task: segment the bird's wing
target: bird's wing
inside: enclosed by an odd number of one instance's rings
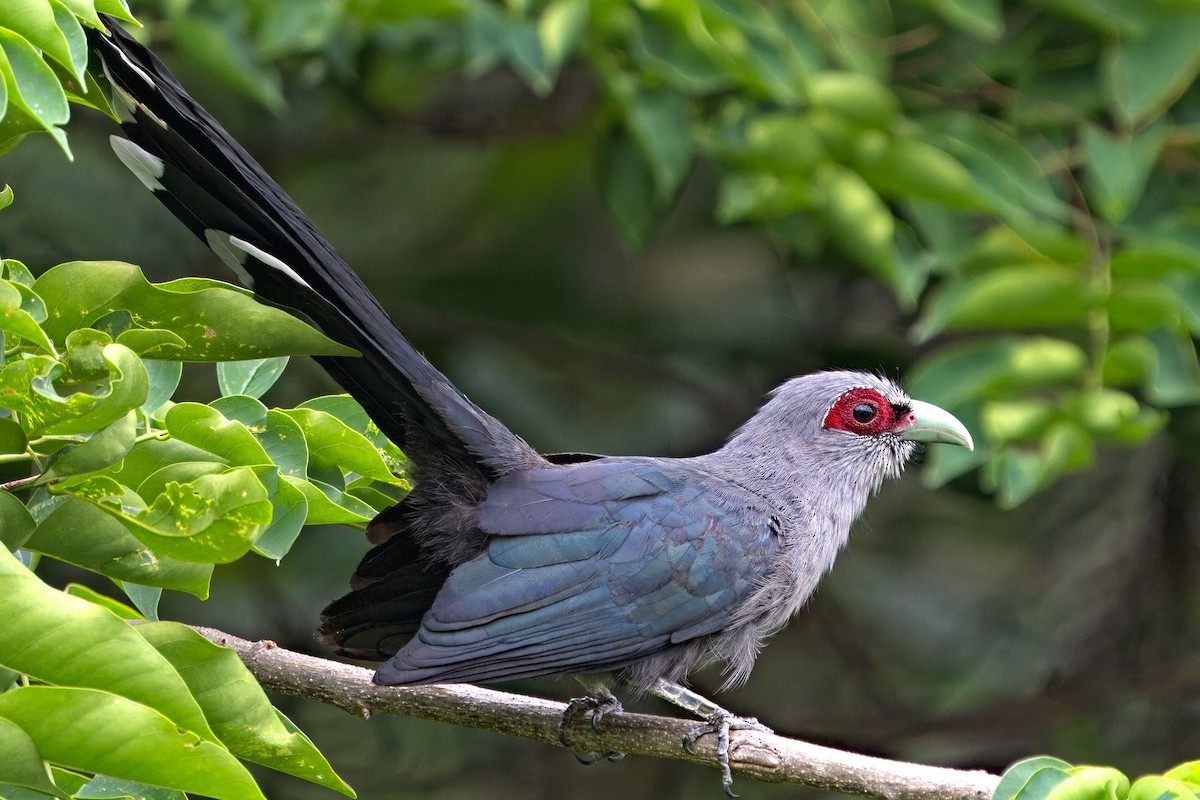
[[[393,440],[453,457],[492,478],[501,473],[504,465],[533,454],[523,442],[466,398],[407,341],[366,287],[288,195],[181,85],[152,52],[124,34],[118,23],[105,16],[111,35],[89,29],[89,42],[113,88],[113,100],[128,139],[112,138],[117,155],[172,213],[206,243],[262,300],[300,312],[330,337],[363,353],[361,358],[324,357],[317,360],[366,409],[374,422]]]
[[[672,646],[722,629],[733,607],[760,586],[780,548],[770,526],[770,512],[762,499],[696,471],[642,459],[606,459],[573,466],[535,470],[501,479],[493,486],[479,513],[481,527],[493,537],[484,553],[454,570],[422,621],[416,635],[376,676],[380,683],[480,682],[614,669]]]

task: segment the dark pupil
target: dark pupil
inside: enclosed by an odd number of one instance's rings
[[[865,424],[871,422],[875,417],[877,412],[875,406],[865,403],[859,403],[852,410],[852,414],[856,422]]]

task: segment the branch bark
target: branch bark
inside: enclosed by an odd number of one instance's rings
[[[233,648],[255,677],[269,691],[321,701],[357,715],[390,714],[423,718],[499,732],[561,747],[557,730],[565,707],[564,703],[461,684],[414,687],[383,687],[374,685],[368,669],[289,651],[269,641],[252,642],[215,629],[198,627],[198,631],[215,643]],[[883,800],[989,800],[999,778],[991,773],[921,765],[865,756],[755,731],[738,731],[731,733],[730,760],[733,773],[771,782],[795,783]],[[695,753],[686,752],[681,744],[683,735],[696,726],[697,721],[630,713],[607,715],[595,731],[585,718],[575,720],[568,732],[573,744],[583,750],[598,752],[613,751],[717,766],[713,737],[702,737]]]

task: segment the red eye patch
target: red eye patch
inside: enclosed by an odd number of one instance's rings
[[[840,430],[860,435],[872,435],[891,430],[896,424],[896,412],[886,398],[878,391],[868,388],[854,388],[841,395],[827,413],[822,426],[830,430]]]

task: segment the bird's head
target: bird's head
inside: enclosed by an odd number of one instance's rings
[[[790,473],[790,477],[816,485],[837,485],[864,499],[884,478],[897,476],[920,443],[942,442],[974,449],[971,437],[965,426],[949,412],[931,404],[910,398],[895,382],[878,375],[853,371],[829,371],[794,378],[776,389],[768,403],[732,438],[729,447],[759,461],[757,468]]]

